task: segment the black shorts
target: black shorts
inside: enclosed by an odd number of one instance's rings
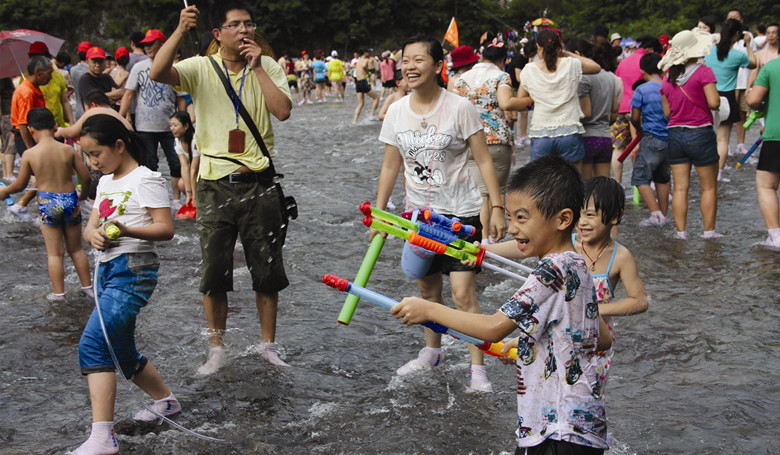
[[[730,111],[727,119],[721,119],[721,124],[732,124],[736,123],[740,121],[739,107],[737,103],[735,92],[734,90],[726,92],[718,92],[720,96],[725,97],[728,101]]]
[[[359,93],[366,93],[370,92],[371,88],[367,78],[362,80],[360,80],[356,81],[356,92]]]
[[[473,271],[478,274],[481,270],[481,267],[471,268],[461,263],[458,259],[445,255],[438,255],[434,257],[426,276],[428,276],[439,273],[447,275],[454,271]],[[462,225],[470,225],[474,227],[475,231],[473,235],[469,237],[461,236],[460,238],[471,243],[482,240],[482,227],[479,216],[473,216],[460,218]],[[456,215],[448,215],[447,218],[452,218]]]
[[[780,172],[780,141],[764,141],[762,144],[757,168],[758,170],[772,172]]]
[[[397,87],[396,81],[394,80],[389,80],[382,83],[383,87],[388,88],[393,88]]]
[[[517,447],[514,455],[603,455],[604,449],[595,448],[568,442],[555,440],[547,438],[539,445],[532,447],[525,448]]]

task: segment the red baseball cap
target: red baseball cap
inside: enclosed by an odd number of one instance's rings
[[[118,61],[121,57],[128,56],[129,56],[129,50],[125,47],[120,47],[115,50],[114,56]]]
[[[99,47],[95,46],[93,46],[86,51],[86,59],[104,59],[106,58],[106,54],[104,50]]]
[[[44,42],[36,41],[31,44],[29,49],[28,54],[41,55],[45,55],[51,58],[51,55],[47,46]]]
[[[149,29],[146,33],[144,38],[139,42],[142,44],[151,43],[156,40],[160,40],[165,43],[165,38],[162,32],[156,29]]]
[[[86,52],[90,47],[91,49],[92,45],[89,41],[83,41],[79,43],[77,48],[77,52]]]
[[[305,50],[304,49],[301,53],[301,55],[303,55],[307,54],[307,51]]]

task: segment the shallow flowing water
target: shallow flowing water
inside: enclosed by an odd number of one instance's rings
[[[229,364],[218,373],[204,378],[194,374],[206,357],[205,317],[198,290],[200,251],[194,222],[177,220],[174,240],[157,244],[161,259],[159,284],[150,304],[140,313],[137,330],[138,349],[150,358],[185,408],[175,420],[187,428],[228,442],[204,442],[167,425],[137,424],[130,418],[141,407],[121,381],[116,402],[116,430],[122,454],[441,454],[513,454],[516,419],[516,370],[488,358],[487,369],[495,390],[493,394],[467,394],[469,361],[465,344],[445,338],[446,364],[433,373],[399,378],[393,372],[424,347],[421,329],[402,326],[384,310],[362,300],[349,327],[336,323],[345,295],[320,283],[320,276],[330,272],[353,280],[369,243],[357,205],[374,197],[384,148],[377,139],[380,123],[351,124],[355,91],[349,88],[347,102],[295,107],[291,120],[275,124],[278,170],[286,175],[284,189],[298,199],[301,217],[291,223],[284,255],[291,286],[281,293],[277,337],[283,358],[293,367],[281,369],[268,364],[254,351],[260,339],[253,293],[240,246],[236,246],[235,292],[230,294],[228,326]],[[739,171],[730,157],[728,174],[733,181],[719,186],[718,230],[728,235],[717,241],[699,240],[698,185],[693,177],[688,242],[671,240],[672,227],[638,228],[647,211],[628,204],[619,238],[633,253],[652,301],[646,314],[617,319],[618,340],[607,392],[607,412],[616,454],[663,454],[780,453],[780,434],[773,426],[780,416],[780,296],[780,254],[753,245],[767,237],[755,197],[755,160]],[[50,291],[43,241],[37,228],[0,208],[0,361],[0,454],[59,453],[74,449],[88,437],[91,419],[87,384],[78,369],[77,343],[94,302],[73,296],[65,303],[48,303],[44,297]],[[416,285],[400,271],[401,242],[394,238],[386,244],[367,287],[395,298],[417,294]],[[494,312],[520,284],[485,272],[478,279],[480,301],[484,312]],[[75,296],[79,284],[70,261],[66,259],[66,289]],[[404,192],[399,180],[392,199],[400,205]],[[528,160],[528,148],[516,151],[518,166]],[[755,127],[746,141],[752,144],[758,133]]]

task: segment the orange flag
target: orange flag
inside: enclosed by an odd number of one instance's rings
[[[454,17],[453,17],[445,35],[443,39],[449,42],[455,47],[459,47],[459,41],[457,25]]]

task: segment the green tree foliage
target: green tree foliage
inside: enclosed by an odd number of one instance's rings
[[[417,32],[425,32],[441,40],[452,17],[456,17],[461,44],[479,46],[479,37],[485,32],[491,35],[513,29],[521,30],[524,23],[545,14],[555,21],[566,37],[577,35],[590,36],[596,24],[603,23],[613,32],[635,37],[645,33],[671,35],[683,29],[692,28],[700,16],[711,15],[721,22],[734,0],[647,0],[643,2],[627,2],[622,0],[429,0],[422,2],[418,0],[249,0],[255,9],[260,32],[278,52],[287,49],[293,56],[303,50],[338,50],[343,56],[365,46],[380,50],[398,47],[405,38]],[[177,0],[1,0],[0,5],[0,29],[26,28],[43,31],[66,40],[63,49],[73,53],[78,42],[88,40],[110,51],[119,46],[128,46],[130,32],[158,28],[167,36],[176,28],[183,1]],[[780,20],[780,2],[769,0],[756,0],[739,4],[746,22],[752,25]],[[202,12],[197,34],[210,30],[209,13],[216,0],[189,0]],[[187,39],[184,54],[195,52],[193,44]]]

